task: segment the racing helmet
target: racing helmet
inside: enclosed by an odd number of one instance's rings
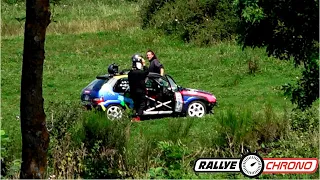
[[[117,65],[113,63],[114,64],[109,65],[108,69],[108,73],[113,75],[114,74],[118,73],[118,65]]]
[[[143,57],[139,54],[134,54],[132,57],[132,68],[141,69],[142,69],[142,63]]]

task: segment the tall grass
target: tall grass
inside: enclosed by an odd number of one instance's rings
[[[136,14],[139,7],[139,4],[126,1],[114,1],[110,0],[106,1],[86,1],[64,0],[66,1],[61,1],[57,4],[51,4],[51,22],[46,30],[48,35],[55,34],[53,35],[69,34],[92,33],[104,31],[116,31],[136,27],[139,22]],[[1,36],[4,38],[19,36],[23,36],[24,31],[25,13],[25,3],[20,1],[13,4],[2,3],[1,6],[2,13],[4,14],[1,25]],[[86,4],[85,8],[82,4]]]
[[[138,19],[139,3],[112,0],[108,1],[79,1],[63,1],[54,7],[53,20],[49,26],[46,41],[46,57],[44,68],[43,86],[48,128],[51,134],[48,175],[54,175],[59,178],[149,178],[153,177],[164,178],[168,177],[185,178],[244,178],[240,175],[234,176],[223,174],[193,174],[192,163],[197,157],[237,157],[244,147],[258,149],[264,156],[277,157],[283,152],[285,156],[316,156],[318,142],[315,134],[290,134],[296,131],[288,131],[289,124],[297,124],[301,122],[287,119],[309,119],[309,113],[302,116],[284,117],[283,106],[292,107],[288,99],[284,97],[279,87],[299,76],[298,70],[291,66],[291,62],[280,61],[267,57],[263,49],[247,49],[243,51],[233,42],[217,43],[214,47],[199,48],[152,30],[144,31],[139,28]],[[185,118],[168,118],[146,121],[134,125],[128,121],[121,122],[111,122],[106,120],[103,114],[83,111],[79,103],[81,89],[94,79],[96,75],[105,73],[108,65],[114,62],[118,63],[121,69],[129,67],[131,54],[138,52],[144,53],[149,48],[153,49],[165,67],[165,72],[173,76],[177,83],[181,86],[205,90],[214,93],[219,103],[215,110],[215,115],[199,119]],[[1,94],[2,128],[6,130],[11,140],[7,145],[8,154],[6,158],[11,172],[9,178],[17,177],[21,155],[21,139],[19,117],[19,103],[23,37],[23,24],[15,19],[24,17],[24,4],[11,5],[2,4],[2,45],[1,78],[2,90]],[[177,168],[162,167],[171,160],[166,157],[175,152],[178,153],[182,165]],[[249,74],[248,61],[257,57],[259,70],[254,75]],[[181,154],[181,149],[187,149],[189,153]],[[272,108],[265,108],[267,104],[271,104]],[[160,173],[151,175],[156,170]],[[306,141],[301,144],[299,140]]]

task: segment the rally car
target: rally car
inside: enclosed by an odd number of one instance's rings
[[[216,97],[211,93],[199,90],[181,87],[177,85],[172,77],[167,74],[163,76],[156,73],[149,73],[149,74],[146,80],[146,107],[142,115],[181,115],[193,117],[202,117],[209,113],[213,113],[213,109],[217,102]],[[128,79],[128,71],[123,71],[120,73],[116,72],[112,72],[104,75],[100,75],[82,90],[81,95],[81,100],[84,106],[88,108],[100,108],[105,111],[109,119],[120,119],[123,117],[124,109],[128,108],[132,109],[134,107],[134,103],[130,96],[130,91]]]

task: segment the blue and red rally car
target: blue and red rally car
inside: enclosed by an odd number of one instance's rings
[[[217,102],[216,97],[211,93],[195,89],[185,88],[178,86],[170,75],[166,75],[162,76],[156,73],[149,73],[146,82],[147,89],[146,90],[146,99],[147,97],[146,106],[143,115],[186,115],[192,117],[202,117],[209,113],[213,113],[213,109]],[[129,108],[133,109],[134,103],[130,97],[130,92],[127,71],[122,71],[121,73],[115,72],[111,74],[100,75],[82,90],[81,95],[81,100],[84,106],[88,108],[94,108],[98,107],[103,109],[106,113],[109,119],[121,119],[123,116],[124,109]]]

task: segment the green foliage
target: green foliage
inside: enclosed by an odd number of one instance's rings
[[[170,2],[174,2],[176,0],[150,0],[146,2],[145,2],[141,9],[143,10],[141,11],[140,11],[142,22],[142,27],[145,28],[151,25],[150,23],[150,19],[151,21],[153,15],[157,13],[166,3]]]
[[[266,144],[266,149],[269,149],[269,152],[262,157],[279,158],[285,158],[289,157],[302,158],[310,158],[310,157],[319,159],[319,129],[315,129],[313,132],[309,131],[304,132],[294,131],[290,131],[290,134],[284,139],[280,139],[279,141],[273,142]],[[274,175],[261,175],[261,179],[269,178],[276,179],[319,179],[319,168],[315,173],[307,175],[303,174],[299,175],[300,174],[290,174],[280,175],[282,174]]]
[[[240,35],[239,42],[245,47],[262,47],[266,46],[266,50],[269,56],[272,55],[278,58],[289,60],[293,58],[296,66],[302,63],[304,66],[303,77],[298,81],[297,86],[294,87],[290,85],[286,87],[287,94],[291,92],[292,98],[292,102],[297,104],[299,108],[303,110],[310,106],[312,102],[319,98],[319,64],[315,61],[319,57],[318,53],[319,35],[319,25],[318,21],[319,17],[318,11],[319,7],[319,1],[307,0],[291,0],[285,1],[271,0],[267,1],[255,0],[237,0],[235,4],[237,8],[237,13],[240,18],[240,22],[238,32]]]
[[[292,0],[286,1],[270,0],[266,1],[252,0],[238,0],[236,4],[237,6],[237,13],[241,19],[240,27],[239,31],[240,35],[240,42],[243,43],[244,47],[249,46],[258,47],[267,46],[267,51],[269,55],[273,55],[281,59],[289,59],[293,56],[297,65],[302,62],[307,61],[308,57],[317,52],[318,33],[319,29],[318,17],[319,2],[311,0]]]
[[[304,69],[302,73],[302,77],[298,80],[296,85],[288,84],[282,86],[282,88],[287,96],[292,96],[291,98],[291,102],[297,104],[297,108],[304,110],[312,106],[312,103],[319,98],[319,66],[318,62],[315,59],[306,65],[306,69]]]
[[[189,135],[191,129],[195,122],[196,121],[192,118],[188,119],[173,119],[168,121],[167,135],[166,139],[167,139],[175,143],[180,139]]]
[[[7,167],[6,171],[6,175],[5,178],[12,179],[19,179],[20,175],[20,171],[22,160],[20,159],[16,159],[10,162],[7,162],[6,167]]]
[[[252,149],[258,149],[263,148],[264,144],[272,142],[285,137],[286,134],[287,136],[289,124],[286,113],[284,113],[283,118],[275,113],[271,106],[267,106],[264,108],[264,112],[253,112],[248,108],[244,108],[230,109],[223,112],[219,113],[217,118],[218,126],[216,127],[217,131],[217,135],[212,139],[212,146],[222,148],[228,156],[235,157],[242,152],[245,147]]]
[[[16,159],[12,161],[8,160],[8,154],[7,147],[10,142],[11,142],[9,137],[4,130],[0,129],[1,141],[1,178],[11,178],[15,179],[19,177],[19,175],[21,164],[21,159]]]
[[[26,1],[24,0],[1,0],[8,4],[12,5],[13,4],[22,3]],[[62,2],[63,1],[67,1],[65,0],[50,0],[50,3],[57,4]]]
[[[141,14],[143,27],[154,27],[163,31],[167,34],[172,34],[177,35],[187,42],[193,42],[199,45],[205,45],[210,44],[224,40],[232,39],[235,31],[235,26],[237,21],[232,4],[232,0],[225,1],[217,0],[212,1],[210,0],[188,0],[187,2],[184,0],[164,0],[158,1],[150,0],[141,8],[147,10]]]
[[[299,110],[293,111],[291,118],[291,128],[294,130],[304,132],[311,132],[315,130],[318,130],[319,126],[319,102],[317,101],[313,103],[313,104],[309,109],[308,107],[305,111]]]
[[[76,103],[68,101],[65,101],[61,102],[49,102],[48,106],[45,107],[45,111],[47,116],[47,126],[49,130],[51,135],[55,138],[59,139],[65,136],[65,135],[69,130],[70,128],[74,127],[76,123],[82,119],[83,109],[78,103]]]
[[[20,3],[25,1],[23,0],[1,0],[1,1],[11,5],[14,4]]]
[[[7,155],[6,144],[7,143],[9,142],[9,138],[7,134],[6,134],[4,130],[1,129],[0,131],[1,139],[1,159],[0,157],[1,165],[1,174],[0,178],[1,177],[6,175],[6,165],[4,160]]]
[[[158,157],[153,160],[160,166],[154,168],[150,168],[149,173],[149,178],[164,179],[179,179],[183,178],[184,173],[183,166],[183,160],[184,156],[188,155],[188,148],[181,143],[179,140],[177,144],[176,144],[171,141],[159,141],[158,144],[159,153]]]
[[[52,135],[50,145],[49,155],[50,165],[53,169],[50,172],[58,178],[66,178],[70,179],[82,177],[87,178],[121,178],[127,176],[121,172],[125,170],[125,150],[127,138],[130,128],[126,122],[113,121],[109,121],[103,112],[95,111],[82,111],[75,119],[75,114],[60,109],[56,106],[55,114],[65,113],[65,117],[56,118],[57,121],[53,121],[53,126],[50,131]],[[75,108],[77,106],[68,106],[66,103],[66,106]]]
[[[234,2],[234,6],[237,11],[238,15],[240,14],[241,20],[242,20],[246,23],[253,24],[258,23],[265,18],[266,15],[264,13],[262,8],[258,6],[258,4],[259,0],[235,0]]]
[[[9,138],[7,134],[6,134],[4,130],[1,129],[0,131],[1,135],[1,160],[2,160],[6,157],[7,153],[6,148],[5,148],[7,143],[9,142]]]
[[[89,153],[85,160],[85,170],[83,176],[85,178],[121,178],[127,175],[122,173],[125,169],[126,164],[125,159],[125,150],[127,142],[128,134],[130,130],[130,124],[127,123],[130,121],[112,121],[108,120],[104,113],[98,112],[94,112],[87,115],[83,124],[85,132],[85,139],[82,141],[87,149],[89,150]]]
[[[238,134],[249,134],[245,137],[234,137],[233,153],[237,158],[242,145],[265,152],[271,152],[270,156],[277,157],[313,157],[317,155],[318,138],[317,134],[306,132],[288,139],[296,131],[289,131],[285,137],[279,133],[286,131],[287,122],[278,115],[289,101],[275,88],[296,77],[299,73],[286,61],[275,61],[264,54],[264,49],[247,49],[244,54],[239,47],[232,42],[218,43],[211,47],[201,48],[190,46],[151,30],[140,30],[137,15],[146,9],[140,9],[138,4],[112,0],[69,0],[61,5],[54,6],[58,23],[50,23],[46,40],[46,61],[44,65],[43,93],[45,101],[47,125],[51,135],[48,177],[61,179],[90,178],[106,177],[113,178],[128,178],[143,179],[153,177],[163,178],[168,177],[191,179],[223,179],[244,178],[239,174],[215,173],[194,173],[192,169],[193,162],[199,157],[230,157],[230,146],[219,122],[219,113],[224,113],[229,108],[235,115],[237,127],[245,128],[238,115],[244,114],[234,107],[245,106],[253,112],[251,124],[252,133],[240,128]],[[198,119],[186,118],[167,118],[136,123],[122,122],[106,122],[103,114],[81,110],[79,103],[79,92],[98,74],[105,73],[106,67],[113,62],[118,62],[121,68],[129,68],[131,52],[143,52],[149,48],[154,49],[168,71],[181,86],[207,90],[214,93],[219,99],[219,106],[215,110],[215,115]],[[24,5],[4,5],[2,40],[3,47],[2,56],[2,90],[1,94],[2,126],[13,142],[7,145],[8,155],[7,168],[12,170],[9,178],[15,179],[19,178],[21,147],[19,115],[19,94],[21,65],[23,24],[19,24],[13,17],[22,17],[24,13]],[[258,71],[254,76],[248,75],[248,61],[259,56]],[[266,178],[317,178],[317,174],[300,176],[284,176],[262,175]],[[261,110],[267,102],[271,104],[276,116],[267,116]],[[171,143],[170,147],[160,149],[158,145],[159,141]],[[189,147],[182,159],[178,158],[185,147]],[[172,159],[179,160],[181,164],[169,167],[174,163]],[[232,127],[225,127],[231,137]],[[178,149],[180,139],[183,144]],[[125,140],[131,143],[121,143]]]

